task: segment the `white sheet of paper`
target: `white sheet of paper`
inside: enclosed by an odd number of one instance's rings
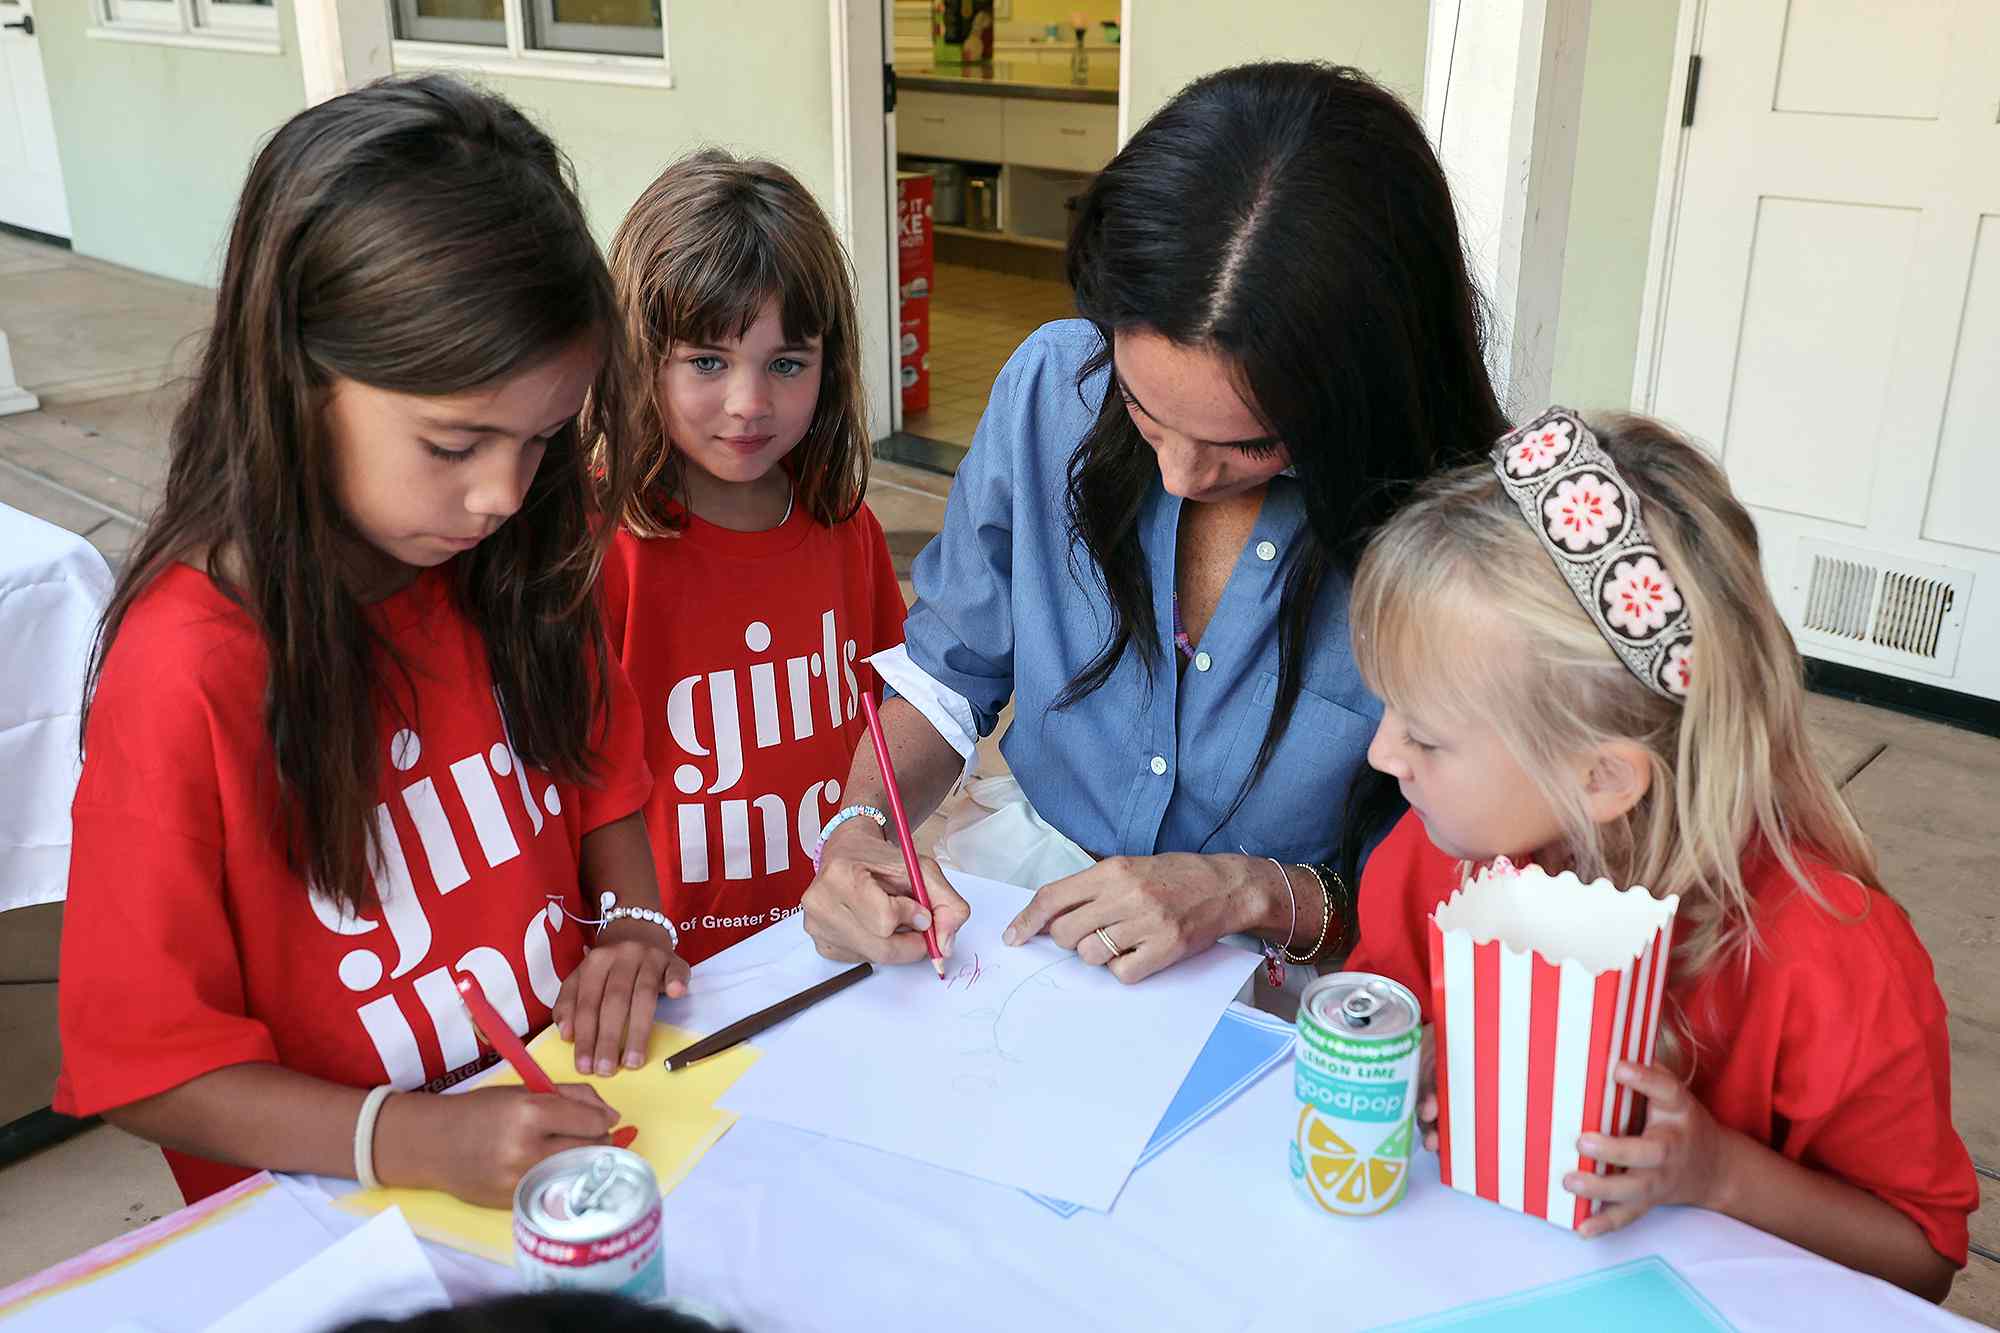
[[[364,1317],[396,1319],[449,1304],[448,1297],[399,1208],[389,1208],[298,1267],[209,1327],[208,1333],[315,1333]]]
[[[803,914],[795,914],[704,960],[692,973],[688,995],[677,999],[662,997],[656,1011],[657,1020],[703,1037],[853,966],[821,957],[803,929]],[[769,1033],[752,1038],[752,1045],[764,1046]]]
[[[272,1276],[302,1264],[334,1243],[337,1235],[280,1180],[231,1208],[222,1219],[200,1222],[133,1256],[91,1265],[81,1279],[0,1317],[4,1333],[97,1333],[134,1324],[156,1333],[196,1333],[268,1284]]]
[[[974,914],[957,939],[943,984],[926,963],[884,969],[757,1039],[765,1055],[721,1100],[726,1109],[900,1154],[986,1179],[1108,1210],[1218,1019],[1258,960],[1254,954],[1222,944],[1130,987],[1043,937],[1010,949],[999,935],[1031,896],[1019,888],[952,873]]]

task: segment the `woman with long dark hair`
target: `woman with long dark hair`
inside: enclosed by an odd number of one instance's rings
[[[875,662],[896,693],[882,715],[911,819],[935,810],[1011,697],[1017,714],[1001,745],[1026,804],[1006,812],[1014,839],[1074,848],[1076,872],[1046,882],[1005,933],[1015,943],[1041,932],[1132,982],[1235,932],[1258,937],[1274,968],[1339,956],[1351,943],[1352,885],[1364,850],[1393,812],[1393,796],[1361,778],[1380,709],[1355,672],[1347,636],[1348,579],[1364,540],[1415,481],[1482,448],[1504,425],[1482,361],[1482,324],[1445,180],[1416,120],[1394,96],[1353,69],[1271,62],[1226,70],[1191,84],[1134,136],[1082,197],[1066,263],[1082,319],[1047,325],[1005,367],[954,487],[942,535],[918,559],[905,645]],[[897,849],[869,808],[887,808],[874,756],[863,748],[830,831],[806,906],[808,928],[825,956],[902,962],[924,957],[923,923]],[[941,944],[947,946],[968,913],[932,862],[925,872]]]

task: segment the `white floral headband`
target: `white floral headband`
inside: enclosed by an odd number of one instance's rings
[[[1570,410],[1553,406],[1529,425],[1503,436],[1493,451],[1494,468],[1506,490],[1540,538],[1582,607],[1626,666],[1653,691],[1673,701],[1684,701],[1692,682],[1693,636],[1685,603],[1641,522],[1639,501],[1587,425]]]

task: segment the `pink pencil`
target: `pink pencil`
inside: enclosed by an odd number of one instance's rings
[[[468,974],[459,974],[455,979],[456,988],[477,1029],[488,1045],[506,1059],[529,1090],[539,1094],[554,1095],[557,1091],[555,1084],[534,1059],[525,1045],[493,1007],[474,978]],[[620,1126],[611,1132],[612,1141],[617,1147],[628,1148],[639,1132],[634,1126]]]
[[[883,778],[899,841],[916,901],[927,914],[932,911],[914,841],[901,799],[899,788],[872,692],[862,691],[862,700],[868,727]],[[945,970],[943,956],[937,943],[934,917],[932,923],[924,932],[925,943],[934,968],[940,980],[944,980]]]

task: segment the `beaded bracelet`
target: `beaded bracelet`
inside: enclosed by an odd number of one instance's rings
[[[837,812],[825,825],[811,853],[811,859],[816,876],[820,871],[824,848],[831,835],[843,824],[857,817],[865,817],[872,820],[878,827],[886,831],[888,821],[886,815],[880,809],[870,806],[855,805],[846,807]]]
[[[1353,907],[1352,896],[1339,872],[1330,867],[1304,863],[1304,867],[1310,872],[1321,887],[1325,914],[1320,937],[1310,957],[1316,960],[1322,956],[1326,950],[1331,923],[1336,907],[1334,888],[1339,887],[1341,900],[1349,908]],[[1352,945],[1349,913],[1343,909],[1340,940]]]
[[[651,923],[665,930],[669,937],[671,950],[677,953],[679,944],[678,932],[670,919],[662,912],[647,908],[639,907],[614,906],[605,911],[599,928],[600,933],[618,919],[632,919]]]

